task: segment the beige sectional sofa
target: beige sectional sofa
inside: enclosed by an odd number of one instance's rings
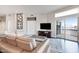
[[[0,51],[4,52],[8,52],[17,53],[25,51],[28,52],[33,52],[31,51],[35,48],[32,43],[32,40],[27,38],[21,37],[19,37],[8,35],[5,37],[0,37]]]

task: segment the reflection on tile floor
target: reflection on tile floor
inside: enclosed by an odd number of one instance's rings
[[[79,44],[76,42],[74,42],[62,39],[50,39],[51,51],[51,53],[56,53],[54,52],[59,53],[57,52],[62,53],[78,53],[79,51]]]

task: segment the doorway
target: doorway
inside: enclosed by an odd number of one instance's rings
[[[27,20],[27,28],[26,26],[27,30],[27,35],[35,35],[36,31],[36,21],[32,20]]]

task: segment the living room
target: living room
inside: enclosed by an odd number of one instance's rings
[[[1,45],[0,52],[4,53],[9,52],[16,52],[14,53],[19,52],[44,52],[42,51],[46,52],[45,50],[49,49],[48,48],[49,42],[48,44],[49,40],[48,41],[46,36],[45,38],[45,36],[50,35],[47,37],[51,37],[52,31],[53,31],[53,36],[55,31],[53,30],[51,30],[55,28],[51,28],[49,30],[47,29],[43,29],[43,30],[40,28],[40,24],[43,23],[48,24],[49,22],[50,27],[52,22],[52,16],[54,17],[53,13],[51,16],[50,13],[49,7],[50,9],[51,8],[51,10],[53,9],[50,7],[53,7],[51,6],[38,6],[38,5],[36,6],[32,5],[34,6],[30,5],[32,6],[22,5],[1,5],[0,7],[1,17],[4,17],[2,18],[1,19],[1,24],[3,25],[0,25],[1,26],[1,30],[2,30],[0,33],[1,42],[0,45]],[[47,33],[49,34],[47,34],[43,33],[46,35],[44,36],[37,36],[39,35],[38,33],[39,31],[43,31]],[[29,45],[31,44],[29,43],[28,42],[29,46],[26,44],[23,43],[25,42],[25,43],[30,40],[31,38],[32,40],[31,39],[32,43],[33,46]],[[21,39],[19,38],[24,39],[27,41],[18,41],[17,39]],[[38,44],[38,42],[34,42],[36,41],[34,40],[41,41],[43,41]],[[18,47],[17,46],[21,47],[20,48],[16,48]],[[12,50],[10,47],[12,47],[13,46]],[[50,17],[49,19],[49,15],[51,17],[51,19]],[[59,8],[62,6],[57,7]],[[42,42],[44,41],[45,39],[45,42]],[[24,49],[22,50],[23,49],[19,49],[22,48]],[[44,10],[47,9],[46,11]],[[48,21],[50,20],[51,20],[51,21]],[[52,25],[54,27],[56,26],[54,26]],[[26,46],[24,46],[25,44]],[[27,46],[27,48],[25,47]],[[44,12],[41,12],[42,11]],[[8,43],[10,44],[7,44]]]
[[[64,30],[67,29],[65,23],[60,20],[62,19],[66,19],[66,18],[70,19],[68,17],[72,16],[71,18],[74,17],[78,19],[78,12],[74,13],[76,12],[74,11],[73,15],[72,14],[68,14],[66,17],[66,15],[58,17],[55,15],[60,13],[64,12],[62,11],[70,10],[74,9],[75,10],[74,8],[77,8],[78,10],[78,6],[68,5],[45,5],[47,6],[43,5],[0,5],[0,24],[3,24],[1,25],[0,26],[0,42],[1,40],[0,45],[0,52],[5,53],[9,52],[10,53],[17,53],[15,52],[21,53],[19,52],[28,53],[49,53],[55,52],[60,53],[58,52],[63,52],[63,48],[62,50],[58,49],[61,48],[58,43],[59,43],[59,39],[61,42],[62,38],[64,40],[66,40],[70,42],[77,42],[78,40],[78,38],[74,40],[70,40],[73,38],[69,38],[65,36],[69,35],[65,33],[69,33],[69,32],[61,30],[61,25],[57,25],[61,22],[63,23],[61,24],[64,24]],[[57,40],[58,38],[58,42],[53,41],[53,43],[50,39],[55,40]],[[72,51],[68,50],[69,51],[64,51],[65,52],[73,52],[73,49]],[[76,48],[75,47],[74,52],[79,52],[79,51],[75,51]],[[68,30],[72,29],[73,28],[68,28]],[[64,32],[63,36],[61,35],[63,31],[63,34]],[[51,44],[53,47],[51,48]],[[74,25],[75,27],[77,26],[75,25]],[[77,29],[74,30],[77,31]],[[50,40],[51,42],[51,43],[50,45]],[[12,49],[10,48],[11,46],[12,48]],[[71,37],[70,35],[69,37]],[[58,24],[57,23],[58,21]],[[57,26],[59,27],[56,27]],[[78,33],[77,34],[78,36]],[[56,44],[53,44],[54,43]],[[65,47],[64,49],[65,50]],[[52,52],[51,51],[52,49]]]

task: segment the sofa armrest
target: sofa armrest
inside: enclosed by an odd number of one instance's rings
[[[33,50],[33,46],[31,42],[25,40],[17,39],[16,38],[17,46],[27,51],[32,51]]]

